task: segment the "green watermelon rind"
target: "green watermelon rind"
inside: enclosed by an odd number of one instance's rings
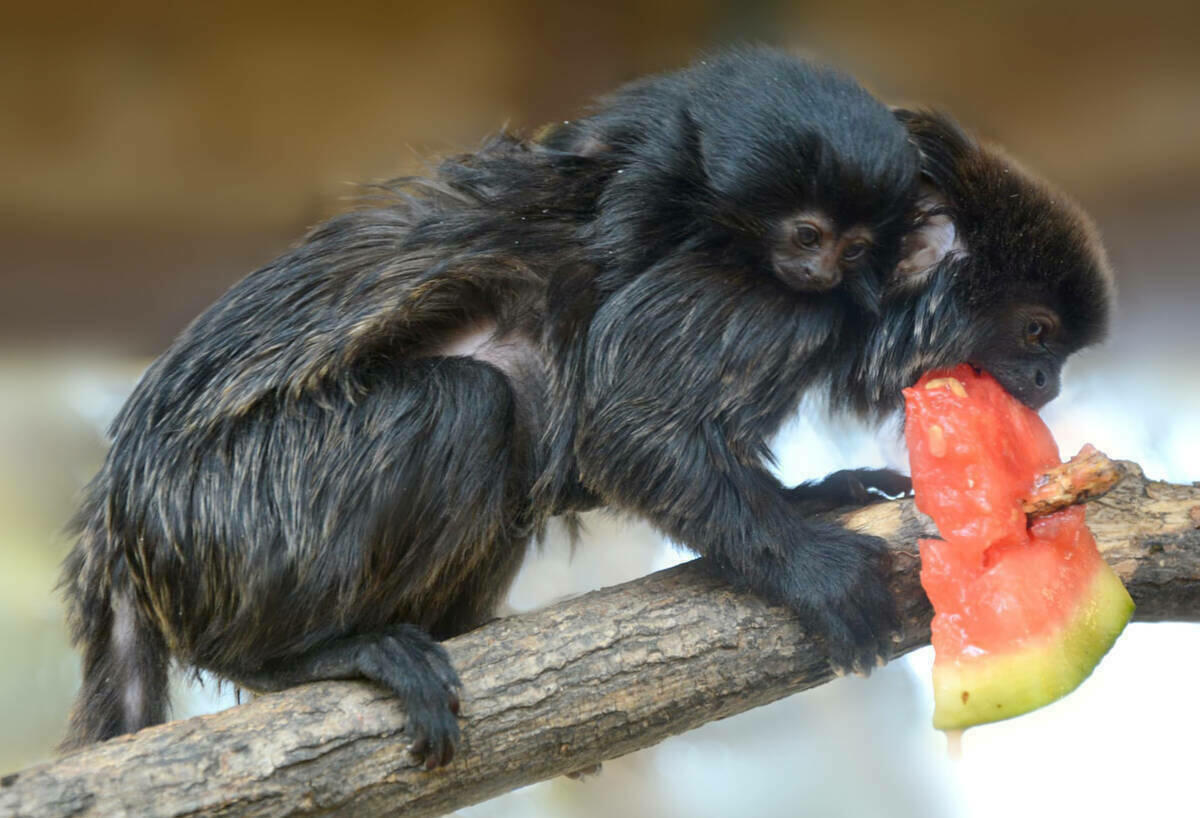
[[[1043,638],[1040,645],[1030,645],[1010,652],[958,658],[943,664],[935,664],[933,677],[935,706],[933,725],[936,729],[953,730],[1011,718],[1045,706],[1072,692],[1087,678],[1121,633],[1132,615],[1134,604],[1120,579],[1102,559],[1098,559],[1096,574],[1087,593],[1081,596],[1077,608],[1059,629]]]

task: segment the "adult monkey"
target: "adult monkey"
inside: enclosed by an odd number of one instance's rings
[[[761,466],[767,439],[805,389],[848,384],[857,407],[906,369],[941,360],[935,343],[896,361],[888,344],[866,354],[886,332],[868,295],[898,263],[903,214],[915,193],[916,158],[903,127],[846,78],[769,52],[751,50],[637,86],[611,104],[654,96],[640,128],[600,130],[618,137],[605,150],[570,151],[504,138],[394,192],[398,199],[324,224],[291,252],[244,280],[199,318],[149,370],[114,425],[114,445],[77,518],[81,535],[64,571],[75,639],[84,646],[85,678],[68,745],[104,738],[163,719],[169,655],[256,689],[272,689],[314,679],[366,676],[388,686],[405,701],[416,751],[430,767],[450,760],[457,731],[457,677],[437,641],[480,623],[507,588],[531,536],[546,517],[609,502],[638,512],[698,551],[726,578],[790,605],[827,634],[834,662],[865,669],[887,652],[895,618],[882,576],[880,542],[804,516],[816,505],[841,500],[840,482],[785,490]],[[809,288],[802,264],[778,264],[778,225],[816,204],[838,228],[869,227],[872,251],[842,286]],[[915,274],[896,305],[909,315],[909,296],[940,279]],[[848,134],[813,113],[817,110],[853,114]],[[793,172],[805,157],[816,157],[808,173]],[[764,147],[747,158],[745,139]]]

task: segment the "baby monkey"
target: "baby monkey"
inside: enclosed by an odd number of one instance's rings
[[[621,284],[644,271],[667,252],[688,246],[679,240],[690,236],[699,251],[719,250],[724,260],[774,276],[792,292],[822,294],[839,288],[860,309],[877,312],[886,275],[898,259],[899,246],[915,196],[916,150],[885,116],[886,107],[843,73],[764,49],[748,49],[702,61],[688,70],[636,82],[603,100],[593,115],[560,125],[541,141],[546,148],[592,159],[597,170],[626,174],[606,191],[601,202],[624,207],[601,214],[592,227],[604,250],[611,250],[609,239],[625,242],[623,257],[616,264]]]
[[[844,273],[868,274],[855,268],[857,263],[865,257],[871,246],[873,234],[869,226],[855,225],[843,231],[822,211],[800,213],[778,225],[773,236],[773,262],[776,273],[786,283],[797,291],[820,292],[831,290],[842,282]]]

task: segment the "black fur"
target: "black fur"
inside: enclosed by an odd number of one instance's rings
[[[924,371],[967,361],[990,371],[1009,391],[1036,409],[1057,395],[1062,365],[1070,354],[1104,339],[1115,296],[1113,278],[1098,232],[1087,215],[1071,199],[1028,172],[998,149],[979,144],[944,113],[896,111],[896,116],[907,125],[922,156],[922,177],[926,188],[917,225],[905,240],[919,240],[927,230],[923,222],[935,213],[949,219],[957,233],[956,244],[929,269],[894,275],[884,293],[884,318],[866,340],[852,366],[841,375],[851,387],[834,394],[835,400],[862,412],[899,407],[899,390],[915,381]],[[1046,316],[1053,324],[1037,343],[1030,343],[1022,331],[1030,318]]]
[[[113,445],[77,516],[80,537],[63,570],[74,637],[85,651],[85,679],[66,746],[102,739],[164,718],[167,655],[263,691],[318,678],[368,677],[404,698],[414,750],[431,766],[449,761],[455,742],[458,679],[437,642],[484,622],[515,574],[529,541],[549,517],[604,504],[639,513],[697,552],[724,578],[792,607],[825,636],[835,663],[865,670],[888,652],[896,615],[883,578],[882,542],[807,515],[859,490],[843,479],[787,490],[764,467],[768,440],[805,391],[820,389],[860,411],[886,410],[924,367],[958,362],[993,309],[948,260],[921,280],[894,287],[883,279],[896,264],[903,228],[892,213],[915,195],[916,158],[903,127],[845,77],[769,52],[751,50],[638,84],[591,116],[537,143],[500,136],[475,153],[446,161],[431,179],[402,180],[380,191],[381,202],[320,226],[296,248],[233,287],[151,366],[112,426]],[[881,242],[865,280],[884,293],[882,317],[853,292],[796,293],[763,268],[753,215],[807,197],[869,223],[878,211]],[[455,346],[472,327],[486,330],[482,347]]]
[[[599,269],[593,285],[602,299],[661,259],[682,249],[700,252],[721,263],[755,270],[759,276],[770,275],[771,233],[781,219],[803,208],[821,211],[842,229],[859,224],[872,228],[876,238],[869,253],[845,284],[845,293],[867,309],[877,309],[882,276],[896,257],[912,192],[917,158],[888,111],[845,74],[764,49],[745,49],[703,61],[687,71],[638,82],[614,94],[596,114],[555,128],[542,142],[549,148],[588,156],[621,173],[603,191],[598,216],[589,226],[589,246]]]

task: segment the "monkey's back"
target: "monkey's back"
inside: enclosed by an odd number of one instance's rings
[[[552,186],[530,180],[547,171],[522,143],[501,139],[493,150],[447,162],[432,180],[409,180],[390,189],[385,205],[343,215],[320,227],[284,256],[241,281],[192,324],[148,370],[113,425],[113,445],[100,473],[89,487],[77,523],[81,535],[64,572],[75,619],[85,615],[87,589],[126,584],[135,595],[139,613],[162,632],[173,654],[205,668],[235,669],[294,654],[342,633],[406,621],[443,638],[484,620],[511,580],[538,517],[529,507],[529,490],[541,460],[538,451],[547,388],[542,334],[547,282],[556,269],[576,263],[573,248],[578,202],[543,200]],[[463,354],[453,348],[457,335],[486,325],[499,342]],[[519,188],[521,196],[497,209],[497,198]]]

